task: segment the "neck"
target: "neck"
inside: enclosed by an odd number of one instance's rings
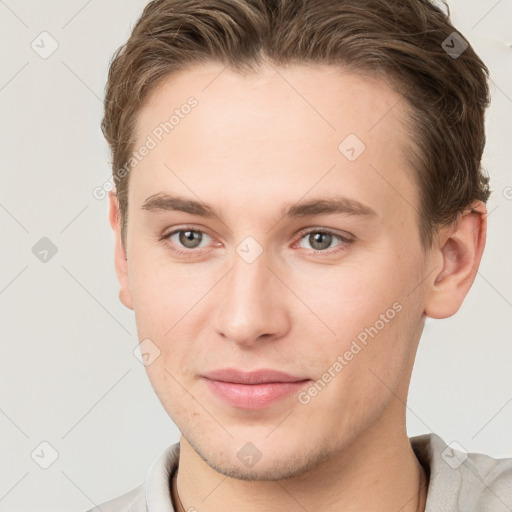
[[[381,418],[347,446],[336,452],[322,463],[306,473],[280,481],[251,481],[234,479],[221,474],[211,468],[195,451],[182,435],[180,442],[179,470],[177,477],[178,494],[185,510],[195,509],[207,512],[222,512],[228,503],[230,509],[257,512],[269,510],[286,512],[292,508],[313,510],[321,507],[323,512],[340,511],[353,512],[365,509],[387,511],[424,512],[428,481],[410,445],[405,428],[405,417],[399,427],[389,419],[397,418],[397,411],[388,410]]]

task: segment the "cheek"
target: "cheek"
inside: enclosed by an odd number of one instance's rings
[[[407,276],[414,274],[414,268],[402,264],[399,273],[396,267],[394,254],[389,253],[376,255],[363,264],[361,262],[333,267],[327,273],[325,269],[297,276],[295,282],[297,293],[318,318],[308,314],[306,319],[296,320],[303,333],[302,339],[307,343],[315,342],[311,366],[322,382],[332,381],[331,391],[333,400],[343,397],[357,407],[358,400],[366,400],[370,394],[387,394],[385,386],[378,380],[378,376],[391,386],[396,384],[406,365],[415,327],[421,313],[419,305],[414,303],[408,295],[410,291]]]
[[[310,402],[311,407],[310,411],[328,408],[333,412],[330,417],[332,422],[340,432],[349,432],[356,431],[360,425],[371,423],[381,413],[397,391],[407,371],[411,346],[410,339],[403,334],[410,329],[405,312],[406,305],[402,305],[403,309],[397,313],[393,308],[389,314],[387,322],[377,323],[358,319],[359,326],[352,325],[336,339],[336,343],[324,348],[323,353],[317,353],[317,358],[322,360],[313,389],[306,390],[309,396],[301,396],[302,403]]]
[[[208,293],[218,280],[219,272],[200,265],[171,262],[154,251],[153,256],[148,249],[132,259],[133,267],[130,278],[130,287],[132,291],[134,310],[139,340],[150,339],[157,345],[160,355],[151,366],[146,367],[148,375],[155,389],[172,389],[178,393],[181,389],[172,376],[184,383],[180,375],[189,374],[190,361],[194,361],[200,348],[196,341],[206,338],[199,332],[205,328],[204,308],[211,298]]]
[[[296,273],[290,280],[293,284],[293,290],[303,304],[296,307],[297,321],[303,326],[310,336],[317,332],[317,337],[327,341],[337,339],[340,349],[353,338],[380,320],[380,316],[392,308],[388,316],[394,317],[395,310],[392,309],[394,302],[403,300],[402,285],[390,277],[394,274],[386,268],[382,259],[376,257],[374,262],[342,262],[337,266],[313,266]],[[311,320],[301,320],[300,311],[302,311],[302,317],[311,315]],[[321,330],[322,336],[318,336]]]
[[[186,322],[189,313],[193,313],[201,299],[214,284],[216,273],[202,265],[171,262],[164,254],[162,250],[154,249],[141,250],[133,255],[130,273],[130,289],[132,293],[134,310],[137,320],[137,325],[162,339],[170,335],[169,330],[180,327],[180,322]]]

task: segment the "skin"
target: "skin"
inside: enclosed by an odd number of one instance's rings
[[[185,510],[222,511],[229,502],[230,509],[247,511],[334,510],[424,510],[426,492],[421,468],[410,446],[405,425],[405,404],[416,350],[426,317],[445,318],[457,313],[474,280],[485,244],[486,206],[478,201],[452,225],[440,230],[432,250],[423,253],[418,230],[418,194],[404,150],[411,141],[402,124],[406,114],[404,102],[385,82],[326,66],[295,65],[284,69],[265,64],[256,74],[242,76],[212,62],[167,78],[138,113],[135,147],[191,95],[199,104],[130,172],[127,247],[121,241],[117,198],[110,192],[110,223],[116,234],[115,263],[123,305],[135,311],[139,340],[150,339],[162,353],[145,369],[161,403],[182,433],[177,486]],[[246,370],[272,368],[317,381],[350,346],[352,341],[397,302],[403,307],[307,405],[293,395],[259,411],[228,406],[211,393],[200,375],[215,369],[231,367]],[[324,214],[292,219],[281,218],[281,207],[301,200],[331,197],[337,193],[370,206],[377,215]],[[208,203],[222,217],[222,221],[177,211],[146,211],[141,208],[146,198],[161,191]],[[367,148],[355,161],[349,161],[337,148],[349,133],[357,134]],[[335,237],[323,248],[303,231],[321,227],[355,240],[350,245]],[[264,252],[249,264],[235,250],[246,236],[253,236]],[[177,234],[167,241],[160,238],[180,227],[205,233],[198,249]],[[257,463],[248,468],[236,454],[249,441],[263,454]],[[176,248],[191,252],[188,257],[174,253]]]

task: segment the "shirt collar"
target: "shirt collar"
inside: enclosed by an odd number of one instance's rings
[[[148,470],[145,485],[145,493],[147,512],[169,512],[175,510],[172,505],[170,485],[172,475],[178,466],[179,456],[179,443],[175,443],[164,450],[154,461]]]
[[[430,433],[409,438],[411,446],[417,458],[425,469],[429,483],[425,512],[437,512],[441,510],[469,510],[475,492],[483,492],[488,486],[482,477],[478,466],[482,464],[491,467],[502,461],[478,454],[465,454],[454,450],[435,434]],[[145,484],[145,495],[147,512],[164,512],[175,511],[172,505],[170,484],[172,476],[178,467],[179,457],[179,443],[175,443],[164,450],[154,461],[148,471]],[[468,456],[458,465],[457,456],[460,460]],[[512,458],[507,463],[512,466]]]

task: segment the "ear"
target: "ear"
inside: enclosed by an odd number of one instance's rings
[[[115,233],[115,269],[120,286],[119,297],[120,301],[128,308],[133,310],[131,293],[129,287],[127,264],[127,254],[121,238],[121,233],[120,214],[118,198],[114,192],[110,190],[109,194],[110,208],[109,218],[111,226]]]
[[[440,230],[432,253],[433,261],[437,261],[439,267],[432,274],[425,302],[425,313],[428,317],[440,319],[452,316],[459,310],[476,277],[485,245],[487,226],[487,212],[485,204],[478,200],[474,205],[460,215],[456,222],[449,226]]]

